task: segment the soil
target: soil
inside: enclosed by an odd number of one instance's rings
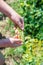
[[[5,27],[7,24],[6,20],[1,20],[0,23],[0,39],[8,37],[12,37],[12,34],[11,36],[9,29],[6,33],[5,28]],[[15,65],[13,60],[10,56],[9,58],[5,59],[5,61],[4,65]],[[5,48],[0,48],[0,51],[2,55],[1,58],[2,56],[4,60],[4,57],[3,56],[5,52]],[[14,1],[14,0],[5,0],[8,4]],[[16,1],[18,0],[15,0]]]
[[[6,38],[7,37],[11,37],[10,32],[10,31],[5,32],[5,29],[4,29],[7,24],[6,20],[2,21],[0,21],[0,39]],[[5,59],[5,64],[3,65],[15,65],[13,63],[13,59],[9,57],[10,58]],[[0,48],[0,52],[2,53],[2,57],[3,56],[5,52],[5,48]]]

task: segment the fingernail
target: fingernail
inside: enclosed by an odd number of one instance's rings
[[[23,26],[22,29],[23,30],[24,30]]]

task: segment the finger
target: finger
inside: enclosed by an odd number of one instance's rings
[[[23,18],[20,18],[20,21],[22,30],[24,30],[24,22]]]
[[[17,47],[22,45],[22,41],[19,39],[15,39],[14,44],[13,42],[13,47]]]
[[[15,31],[17,28],[17,24],[15,24],[14,27]]]
[[[17,19],[16,20],[15,26],[17,29],[17,25],[21,30],[24,30],[24,21],[22,17],[21,17]]]
[[[22,45],[22,43],[20,44],[16,44],[15,42],[14,47],[18,47]]]
[[[20,18],[20,23],[23,24],[23,20],[24,19]]]
[[[14,42],[18,42],[21,43],[23,41],[20,39],[14,39]]]
[[[17,47],[22,45],[22,41],[19,39],[9,38],[10,42],[10,47]]]
[[[13,37],[15,39],[20,39],[20,36],[19,38],[18,33],[15,34],[18,34]]]
[[[22,44],[22,40],[18,39],[15,39],[14,43],[15,42],[17,44]]]
[[[18,39],[18,41],[17,39],[14,43],[14,46],[17,47],[22,45],[22,41]]]

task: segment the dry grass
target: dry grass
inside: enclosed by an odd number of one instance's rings
[[[5,26],[8,25],[6,21],[4,20],[5,21],[0,21],[0,32],[2,35],[3,36],[7,37],[11,37],[11,35],[8,29],[7,33],[5,30]],[[15,65],[13,63],[13,59],[9,57],[10,58],[5,59],[5,61],[6,65]],[[0,49],[0,51],[4,56],[5,52],[5,49]]]

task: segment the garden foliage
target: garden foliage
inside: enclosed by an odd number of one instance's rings
[[[31,35],[32,38],[37,38],[43,40],[43,0],[18,0],[16,3],[14,2],[9,5],[12,6],[13,10],[14,9],[20,14],[24,17],[25,29],[25,33],[24,31],[25,35],[25,36],[30,35]]]
[[[17,56],[18,58],[19,56],[19,60],[18,64],[14,64],[17,65],[43,65],[43,0],[17,0],[17,2],[14,2],[10,4],[11,7],[17,11],[20,15],[24,17],[24,25],[25,23],[24,30],[24,35],[21,37],[25,36],[25,44],[24,42],[23,46],[20,47],[12,51],[15,52],[10,54],[12,55],[13,54]],[[9,53],[8,54],[9,56]]]
[[[31,35],[32,38],[37,38],[42,40],[43,38],[43,0],[26,0],[22,1],[20,0],[21,4],[20,2],[22,10],[22,15],[24,16],[25,24],[25,35],[28,36],[26,35]]]

